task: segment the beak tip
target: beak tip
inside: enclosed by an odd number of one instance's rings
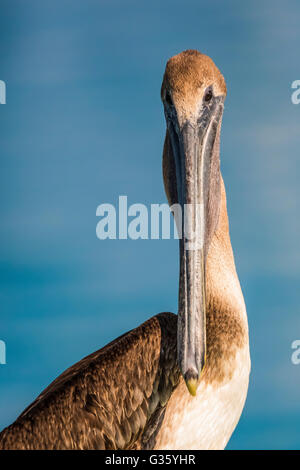
[[[185,382],[189,392],[192,396],[196,396],[197,388],[198,388],[199,380],[198,374],[197,374],[192,370],[190,369],[185,373],[184,378]]]

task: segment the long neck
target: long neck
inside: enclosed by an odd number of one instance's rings
[[[209,248],[206,267],[206,293],[208,304],[219,303],[225,304],[235,310],[242,311],[244,314],[245,308],[244,301],[236,271],[233,253],[230,238],[228,217],[227,213],[226,194],[223,178],[221,178],[221,204],[218,224]]]
[[[209,248],[206,267],[206,305],[207,359],[203,379],[209,382],[216,381],[222,381],[230,376],[234,369],[234,359],[238,350],[248,346],[248,325],[245,305],[236,269],[230,240],[225,191],[224,183],[222,178],[221,185],[221,205],[218,225]],[[231,363],[231,368],[227,366]]]

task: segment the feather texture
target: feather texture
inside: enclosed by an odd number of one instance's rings
[[[120,337],[98,351],[88,356],[68,369],[49,385],[12,425],[3,430],[0,435],[0,449],[115,449],[146,448],[154,437],[165,407],[174,389],[179,383],[179,373],[176,358],[176,339],[177,317],[170,313],[162,313],[150,319],[137,328]]]

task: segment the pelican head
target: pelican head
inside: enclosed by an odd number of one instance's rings
[[[179,203],[182,210],[181,225],[178,229],[182,235],[180,242],[180,272],[178,318],[178,360],[180,369],[191,394],[195,395],[206,358],[206,309],[205,292],[206,288],[205,277],[207,255],[212,238],[218,223],[221,199],[221,180],[219,156],[219,140],[226,88],[225,80],[213,61],[207,56],[195,50],[187,50],[173,57],[167,62],[161,92],[167,127],[164,151],[164,176],[166,192],[170,203]]]

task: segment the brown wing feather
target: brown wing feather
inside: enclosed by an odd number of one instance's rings
[[[177,316],[170,313],[162,313],[150,319],[137,328],[120,337],[98,351],[88,356],[68,369],[49,385],[39,396],[20,416],[15,422],[0,433],[0,449],[130,449],[153,448],[156,434],[163,419],[165,406],[179,380],[179,371],[177,365],[176,355]]]

